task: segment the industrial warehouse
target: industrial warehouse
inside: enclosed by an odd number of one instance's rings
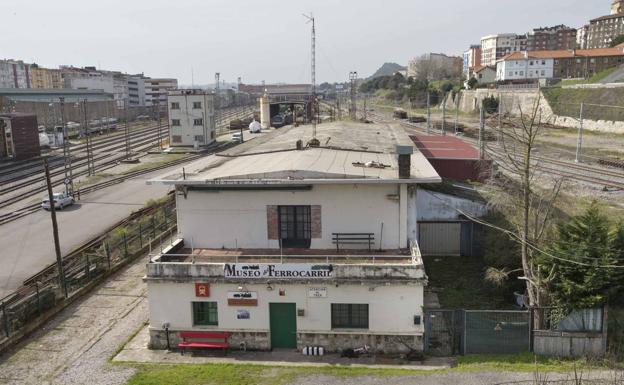
[[[317,147],[302,145],[313,139],[311,126],[274,130],[232,150],[203,159],[179,171],[147,183],[176,185],[179,239],[159,255],[152,257],[147,267],[150,316],[150,347],[156,349],[196,346],[185,341],[189,332],[209,332],[208,338],[223,338],[230,347],[262,350],[316,346],[331,352],[366,344],[379,352],[392,353],[423,349],[423,290],[427,280],[418,245],[417,216],[418,184],[440,183],[439,176],[421,153],[414,150],[411,140],[400,128],[341,122],[319,125],[316,137],[323,145]]]

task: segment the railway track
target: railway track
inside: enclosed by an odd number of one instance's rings
[[[541,155],[536,155],[535,160],[540,163],[540,168],[549,173],[574,180],[601,186],[624,190],[624,172],[616,170],[611,170],[604,167],[597,167],[585,164],[580,164],[553,158]],[[490,145],[486,151],[493,160],[500,162],[505,161],[506,155],[498,145],[494,146]],[[421,133],[426,133],[426,128],[421,127],[419,124],[399,121],[402,126]],[[368,115],[373,120],[382,123],[391,120],[386,116],[369,112]],[[478,140],[462,135],[461,139],[473,145],[478,145]],[[392,123],[398,123],[394,119]]]

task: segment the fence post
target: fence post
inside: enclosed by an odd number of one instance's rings
[[[142,226],[140,220],[139,221],[139,232],[140,246],[141,250],[143,248],[142,231]]]
[[[39,286],[38,282],[35,282],[36,294],[37,298],[37,302],[38,314],[41,315],[41,301],[40,297]]]
[[[90,281],[91,277],[90,272],[90,262],[89,255],[87,254],[85,254],[86,264],[86,271],[88,280]]]
[[[529,350],[530,352],[534,352],[534,340],[533,336],[534,332],[534,326],[535,310],[532,306],[529,310],[529,318],[530,316],[529,323]]]
[[[3,316],[4,320],[4,326],[5,332],[7,339],[10,335],[9,324],[8,316],[6,310],[6,305],[3,301],[1,308],[2,307]]]
[[[110,272],[111,268],[111,257],[108,245],[108,244],[105,240],[104,245],[105,252],[107,259],[108,265],[108,269]]]
[[[156,229],[155,218],[152,214],[151,218],[152,226],[152,239],[156,239]]]
[[[583,128],[583,119],[584,107],[584,103],[581,103],[580,107],[579,122],[580,122],[578,131],[577,140],[577,147],[576,151],[575,162],[578,163],[581,161],[582,140]]]
[[[125,231],[123,235],[124,247],[124,257],[126,258],[128,257],[128,253],[127,240],[126,232]]]

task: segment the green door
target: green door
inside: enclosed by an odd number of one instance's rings
[[[297,348],[296,327],[296,304],[292,303],[270,303],[270,322],[271,344],[271,348]]]

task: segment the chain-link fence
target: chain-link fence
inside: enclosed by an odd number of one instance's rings
[[[128,218],[122,221],[105,233],[63,259],[64,279],[60,279],[56,264],[50,266],[25,281],[23,286],[11,294],[0,300],[0,351],[4,348],[9,339],[16,338],[31,330],[51,313],[73,297],[81,293],[84,288],[99,281],[136,257],[147,254],[154,246],[172,241],[176,234],[176,212],[173,197],[169,196],[165,201],[156,203],[134,213]]]

